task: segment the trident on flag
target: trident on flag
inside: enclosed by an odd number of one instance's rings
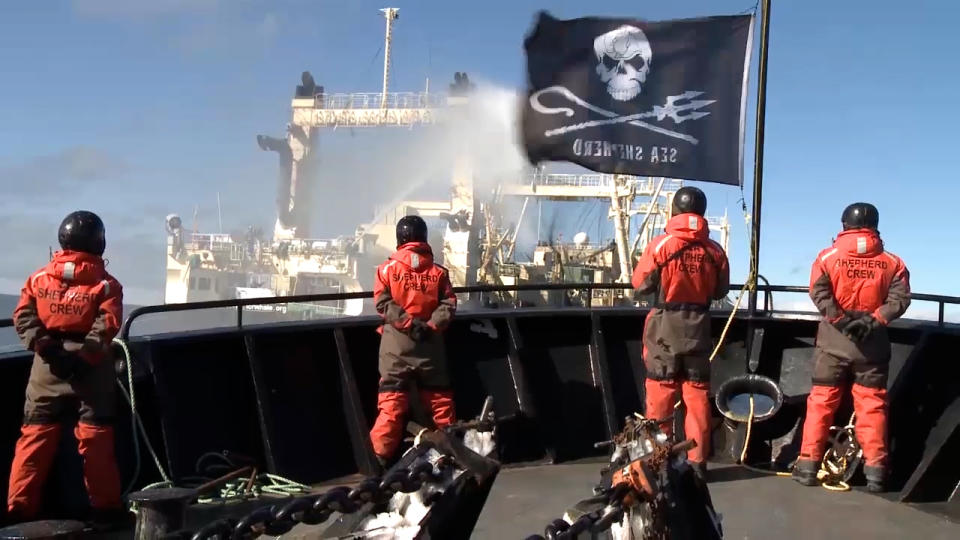
[[[694,120],[707,116],[711,112],[698,110],[715,102],[717,100],[698,100],[692,99],[704,94],[698,91],[687,91],[681,94],[667,97],[664,105],[655,105],[650,111],[622,116],[584,101],[564,86],[551,86],[533,93],[529,98],[532,109],[544,114],[562,114],[573,117],[574,111],[569,107],[545,107],[539,100],[543,94],[554,93],[562,95],[572,102],[584,108],[607,117],[605,120],[594,120],[565,126],[545,131],[544,135],[549,137],[594,127],[625,123],[689,142],[696,145],[699,141],[694,137],[645,122],[642,120],[655,118],[658,122],[670,117],[676,125],[688,120]]]

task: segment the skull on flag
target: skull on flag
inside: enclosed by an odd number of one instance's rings
[[[648,39],[638,27],[623,25],[616,29],[596,37],[594,41],[594,49],[598,63],[596,70],[602,82],[607,83],[607,91],[613,99],[620,101],[629,101],[641,93],[641,87],[650,71],[652,52]]]

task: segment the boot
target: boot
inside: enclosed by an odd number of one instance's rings
[[[698,478],[705,483],[707,482],[707,464],[704,462],[689,462],[689,464]]]
[[[867,490],[872,493],[881,493],[885,491],[884,483],[886,474],[884,466],[864,466],[864,472],[867,482]]]
[[[792,479],[805,486],[814,486],[819,484],[817,476],[820,466],[819,462],[807,459],[798,459],[793,468],[792,475]]]
[[[389,467],[388,463],[388,459],[376,454],[374,454],[377,463],[378,469],[376,475],[381,476],[386,472]]]

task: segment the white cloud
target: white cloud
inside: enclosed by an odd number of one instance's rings
[[[279,35],[283,25],[281,17],[271,12],[260,18],[252,19],[246,18],[219,16],[200,19],[187,26],[170,40],[173,46],[185,53],[192,54],[215,52],[227,52],[234,54],[240,49],[249,50],[258,46],[263,47],[271,45]],[[251,35],[260,38],[251,40]]]
[[[95,147],[80,145],[67,148],[48,154],[38,156],[10,165],[0,165],[0,176],[6,184],[37,190],[66,185],[76,181],[89,182],[109,179],[127,170],[127,164],[121,159]],[[23,189],[20,193],[30,193],[29,189]]]
[[[116,260],[109,270],[125,284],[132,302],[153,302],[162,297],[164,239],[159,225],[143,219],[147,212],[157,212],[152,201],[133,202],[137,197],[127,198],[128,191],[132,195],[137,186],[123,183],[124,175],[132,170],[131,166],[112,154],[93,146],[73,146],[49,154],[26,158],[14,163],[0,164],[0,181],[6,189],[0,204],[0,251],[5,255],[0,261],[0,293],[16,294],[26,276],[46,263],[50,249],[57,249],[57,227],[66,213],[95,201],[89,208],[98,212],[107,224],[108,238],[108,256]],[[112,196],[104,200],[102,194],[107,186]]]
[[[218,5],[218,0],[72,0],[72,5],[74,12],[80,15],[95,17],[143,17],[173,15],[184,13],[195,13],[215,10]]]
[[[261,0],[232,0],[225,2],[217,0],[72,0],[73,13],[82,17],[120,21],[166,18],[181,18],[165,39],[176,48],[188,54],[229,51],[234,52],[239,48],[257,46],[257,40],[251,41],[251,36],[257,36],[263,44],[272,43],[279,34],[284,21],[275,13],[267,10],[274,4]]]

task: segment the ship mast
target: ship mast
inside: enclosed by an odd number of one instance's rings
[[[390,55],[392,36],[392,28],[393,20],[398,19],[398,8],[385,8],[380,10],[386,19],[386,26],[384,52],[384,57],[383,80],[380,108],[385,110],[387,102],[388,85],[389,79]]]
[[[633,191],[628,184],[628,178],[621,175],[615,175],[612,183],[611,204],[610,213],[614,222],[615,240],[619,262],[620,270],[618,281],[622,283],[629,283],[631,274],[629,254],[628,232],[630,227],[630,208],[633,198]],[[626,200],[624,205],[622,199]]]

